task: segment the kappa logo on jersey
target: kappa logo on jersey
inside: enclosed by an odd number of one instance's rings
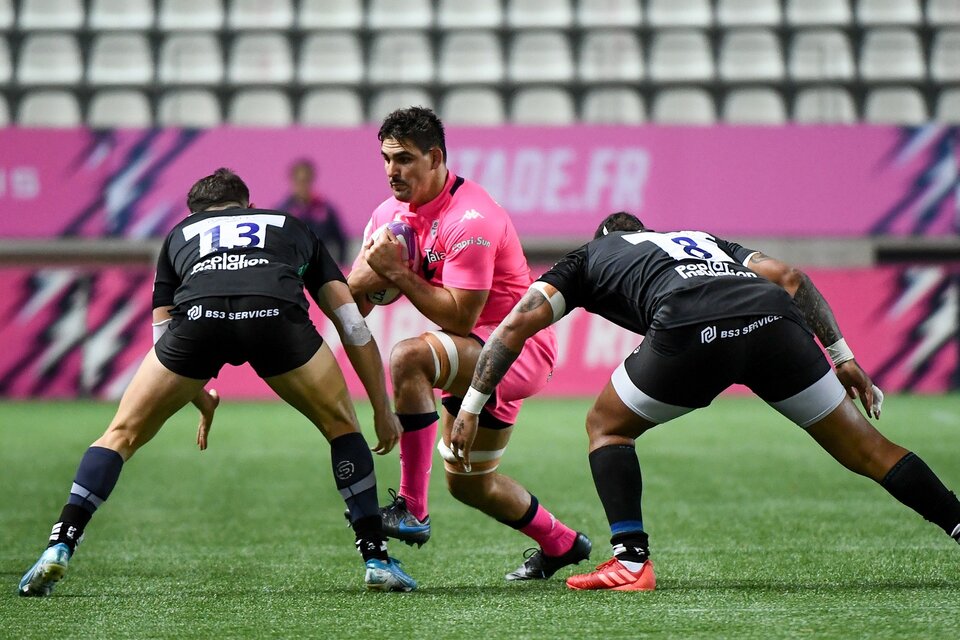
[[[239,270],[258,265],[269,264],[269,260],[265,258],[249,258],[244,254],[219,254],[197,263],[192,269],[191,274],[195,274],[202,271],[215,270]]]
[[[701,344],[708,344],[712,342],[716,339],[717,335],[717,330],[715,326],[708,326],[701,331]]]
[[[461,222],[462,221],[468,220],[481,219],[485,217],[480,213],[474,209],[471,209],[465,212],[461,218]]]
[[[187,312],[187,316],[189,320],[196,320],[200,318],[203,313],[203,309],[202,305],[193,305]]]

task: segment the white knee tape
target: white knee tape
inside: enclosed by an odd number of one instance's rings
[[[506,448],[493,451],[472,451],[470,457],[472,463],[477,463],[497,461],[501,458]],[[438,443],[437,448],[445,462],[451,465],[457,465],[459,462],[450,447],[447,446],[441,437]],[[489,469],[470,471],[454,471],[447,468],[447,472],[453,475],[464,476],[475,476],[488,474],[494,472],[500,466],[497,464]]]
[[[459,355],[455,344],[450,336],[441,331],[429,331],[430,334],[436,337],[445,349],[450,366],[450,372],[446,381],[441,385],[441,389],[446,390],[451,386],[456,378],[459,367]],[[439,354],[436,353],[431,344],[431,350],[433,351],[435,367],[435,385],[439,382],[440,370]]]

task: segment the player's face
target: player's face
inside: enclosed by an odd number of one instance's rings
[[[419,205],[427,202],[435,196],[433,185],[438,165],[436,157],[439,150],[431,150],[425,153],[419,150],[415,145],[388,138],[382,142],[381,151],[389,184],[395,198],[401,201]]]

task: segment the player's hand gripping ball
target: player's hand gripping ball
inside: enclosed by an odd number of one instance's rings
[[[385,224],[376,230],[371,237],[374,241],[388,228],[398,240],[401,259],[411,270],[415,270],[419,255],[418,238],[410,225],[400,221],[394,221]],[[401,295],[400,289],[394,287],[390,287],[385,289],[367,294],[367,300],[376,305],[387,305],[397,300]]]

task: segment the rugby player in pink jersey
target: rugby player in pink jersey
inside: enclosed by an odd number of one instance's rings
[[[432,111],[418,106],[391,112],[377,134],[392,195],[375,210],[365,230],[363,247],[347,280],[364,316],[373,309],[365,294],[396,286],[424,316],[440,328],[395,344],[390,357],[395,406],[403,431],[400,440],[401,476],[399,493],[382,511],[385,534],[419,546],[429,540],[428,489],[438,422],[434,389],[442,389],[443,435],[437,446],[444,460],[448,487],[454,497],[534,539],[541,548],[507,576],[508,580],[547,579],[561,568],[588,558],[592,546],[588,538],[561,523],[515,480],[496,472],[524,399],[539,392],[550,378],[557,351],[555,334],[546,330],[527,344],[516,365],[481,412],[472,466],[464,467],[449,448],[450,432],[483,344],[533,282],[518,237],[509,216],[481,186],[448,171],[443,125]],[[420,263],[415,273],[401,260],[396,237],[387,230],[374,239],[374,232],[390,221],[404,221],[419,235]]]

